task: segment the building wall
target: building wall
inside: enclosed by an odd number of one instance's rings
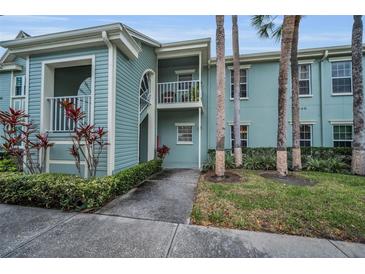
[[[132,166],[139,162],[139,155],[138,151],[139,145],[138,139],[139,123],[139,86],[144,72],[148,69],[150,69],[156,72],[157,59],[153,48],[144,44],[141,44],[142,50],[139,54],[138,59],[132,60],[128,60],[119,50],[117,51],[116,78],[116,98],[115,129],[115,172]]]
[[[60,59],[72,57],[95,55],[95,94],[94,117],[94,123],[99,127],[103,127],[107,130],[108,106],[108,51],[106,47],[100,47],[96,48],[91,48],[76,50],[66,51],[30,56],[30,68],[29,91],[29,105],[28,107],[31,118],[38,127],[40,123],[40,116],[42,69],[42,62],[48,60]],[[63,160],[64,155],[59,153],[71,145],[72,144],[58,144],[56,142],[68,140],[70,141],[68,133],[64,134],[54,134],[50,134],[50,139],[56,143],[56,144],[50,154],[50,160]],[[105,175],[107,168],[107,157],[106,152],[101,155],[98,170],[98,175]],[[69,164],[57,164],[62,172],[67,172],[74,173],[74,165],[71,161]],[[72,161],[71,156],[67,155],[67,160]],[[54,165],[51,165],[50,168],[58,168]]]
[[[250,63],[251,67],[248,70],[248,100],[241,100],[241,123],[249,124],[248,141],[248,147],[276,147],[277,125],[278,78],[279,62],[267,62],[263,63]],[[311,65],[311,81],[312,97],[300,97],[300,120],[304,122],[313,122],[312,131],[313,146],[322,146],[329,147],[333,146],[331,121],[336,120],[343,120],[352,121],[352,95],[338,96],[332,95],[331,82],[331,62],[327,60],[323,61],[316,59]],[[216,66],[211,66],[210,71],[209,92],[207,109],[209,114],[208,123],[208,149],[214,149],[216,142],[215,138],[216,122]],[[230,99],[230,71],[227,66],[226,72],[225,101],[226,120],[225,137],[225,146],[227,150],[231,147],[230,138],[230,129],[229,124],[233,124],[233,115],[234,109],[233,100]],[[287,117],[287,145],[291,146],[291,85],[290,81],[288,86]]]

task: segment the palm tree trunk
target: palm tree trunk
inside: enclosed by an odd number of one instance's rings
[[[291,50],[292,39],[295,20],[295,16],[284,16],[281,44],[281,49],[280,62],[278,84],[279,84],[278,93],[278,120],[277,143],[277,172],[282,176],[286,176],[288,172],[287,160],[286,139],[286,100],[288,77],[288,67]]]
[[[217,63],[216,67],[217,71],[216,81],[217,89],[216,94],[217,98],[216,113],[216,158],[215,173],[217,177],[223,177],[225,172],[225,153],[224,149],[225,137],[225,104],[224,100],[225,94],[225,44],[224,21],[224,16],[220,15],[216,15],[216,45]]]
[[[298,66],[298,48],[299,32],[299,28],[301,17],[297,15],[295,18],[295,22],[292,42],[291,57],[291,64],[292,86],[292,167],[294,171],[301,170],[302,166],[301,161],[300,136],[300,124],[299,101],[299,89]]]
[[[233,62],[234,84],[234,150],[235,166],[239,168],[242,164],[242,152],[240,138],[240,72],[239,49],[239,39],[237,19],[237,15],[232,15],[232,35],[233,57]]]
[[[365,175],[365,129],[364,125],[363,92],[362,63],[362,37],[363,31],[362,16],[358,15],[354,15],[354,21],[352,31],[352,69],[353,91],[353,115],[354,133],[352,155],[352,173],[360,175]]]

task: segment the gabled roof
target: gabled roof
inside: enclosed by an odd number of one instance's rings
[[[130,58],[137,58],[141,49],[138,44],[131,35],[132,30],[127,28],[120,23],[115,23],[99,26],[74,30],[29,37],[23,38],[25,39],[4,41],[0,42],[0,46],[9,49],[9,52],[21,56],[25,56],[31,54],[50,52],[58,50],[64,50],[84,47],[88,46],[105,45],[102,33],[105,32],[109,40],[113,43],[124,53]]]
[[[0,64],[4,63],[8,63],[13,61],[14,57],[9,55],[9,50],[7,49],[0,59]],[[15,40],[30,37],[30,35],[25,32],[21,30],[20,30],[16,37],[15,36]]]

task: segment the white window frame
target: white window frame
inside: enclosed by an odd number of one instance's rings
[[[251,66],[250,65],[246,65],[244,66],[240,66],[240,71],[242,70],[246,70],[246,83],[241,83],[240,81],[240,85],[242,84],[246,84],[246,97],[240,97],[240,100],[248,100],[249,98],[249,70]],[[232,95],[232,87],[234,84],[233,82],[232,84],[232,79],[233,67],[229,67],[230,73],[229,77],[230,79],[230,83],[229,88],[230,86],[229,92],[230,100],[234,100],[234,97],[230,96]]]
[[[307,139],[302,139],[300,138],[299,142],[300,140],[300,142],[304,141],[310,141],[310,146],[308,147],[312,147],[313,145],[313,124],[303,123],[301,123],[300,126],[309,126],[310,130],[310,138],[309,140]],[[301,134],[301,131],[300,132]]]
[[[337,59],[332,59],[330,60],[331,68],[331,95],[334,96],[349,96],[353,95],[353,88],[352,69],[352,65],[351,58],[341,58]],[[342,79],[345,78],[350,78],[351,82],[350,88],[351,86],[351,92],[343,93],[334,93],[333,90],[333,79]],[[333,63],[338,63],[340,62],[349,62],[350,64],[350,76],[344,77],[333,77],[333,67],[332,69]]]
[[[26,95],[26,90],[25,75],[16,75],[18,76],[14,76],[13,82],[14,80],[12,95],[13,98],[21,97],[25,97]],[[22,90],[21,95],[16,95],[17,79],[20,78],[22,79],[22,87],[21,85]]]
[[[309,81],[309,93],[307,94],[302,94],[304,95],[299,94],[299,97],[302,98],[311,97],[313,96],[312,91],[312,67],[311,63],[300,63],[298,66],[298,81]],[[308,66],[309,68],[309,78],[307,79],[301,79],[300,76],[300,67],[302,66]]]
[[[330,124],[332,124],[332,146],[335,147],[334,144],[335,141],[337,142],[351,142],[351,146],[352,148],[353,139],[354,131],[353,133],[354,128],[353,127],[353,123],[349,122],[337,123],[334,122]],[[335,140],[334,138],[334,127],[336,126],[351,126],[352,130],[352,138],[351,140],[341,139],[337,139]]]
[[[245,123],[240,123],[240,127],[242,126],[246,126],[247,130],[247,138],[245,139],[241,139],[240,137],[240,145],[242,140],[246,140],[246,142],[247,146],[245,147],[249,147],[249,125]],[[232,138],[233,133],[232,130],[234,130],[234,124],[229,124],[230,128],[230,143],[231,147],[233,142],[235,140],[233,139]],[[232,148],[233,150],[233,147]]]
[[[196,125],[193,123],[175,123],[176,129],[176,144],[179,145],[192,145],[193,143],[193,127]],[[191,141],[179,141],[179,127],[191,127]]]

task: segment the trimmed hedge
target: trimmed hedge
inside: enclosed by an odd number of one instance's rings
[[[302,162],[303,169],[317,171],[343,173],[349,173],[351,170],[351,166],[352,148],[314,147],[307,147],[305,148],[301,148]],[[242,153],[244,168],[255,170],[276,170],[276,148],[272,147],[259,147],[257,148],[243,148]],[[210,169],[214,168],[214,163],[213,163],[215,152],[214,150],[208,150],[208,161],[204,164],[205,169]],[[288,167],[291,167],[292,159],[291,148],[288,148]],[[230,154],[231,150],[227,150],[225,155]],[[231,164],[232,159],[228,159],[229,167]]]
[[[0,175],[0,202],[5,203],[68,210],[97,209],[116,196],[125,193],[155,173],[161,170],[161,160],[153,160],[135,166],[117,173],[112,176],[100,177],[88,180],[75,175],[57,174],[49,173],[45,174],[25,175],[27,174],[5,172]]]
[[[17,171],[17,168],[13,160],[11,159],[7,159],[5,158],[0,160],[0,172],[13,172]]]

